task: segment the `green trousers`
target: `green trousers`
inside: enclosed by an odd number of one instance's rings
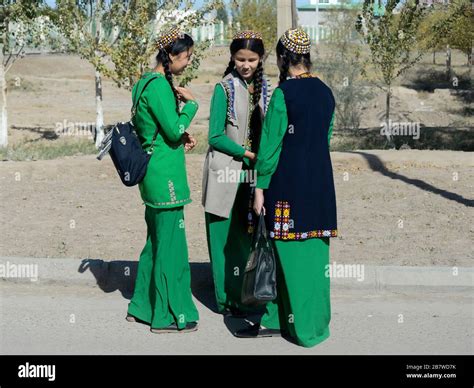
[[[277,265],[277,299],[266,305],[266,311],[261,320],[261,325],[273,329],[278,329],[286,332],[295,339],[298,344],[305,347],[315,346],[329,337],[329,325],[331,316],[330,295],[330,279],[325,275],[329,259],[329,238],[314,238],[300,241],[284,241],[274,240]]]
[[[184,224],[184,216],[183,207],[168,209],[159,209],[146,206],[145,215],[147,226],[147,240],[144,248],[140,256],[134,293],[128,308],[128,313],[150,324],[152,328],[163,328],[175,322],[180,329],[184,328],[188,322],[196,322],[199,318],[198,312],[192,299],[191,286],[191,278]]]
[[[205,216],[208,248],[214,282],[215,294],[218,312],[222,313],[227,308],[235,308],[245,311],[251,310],[246,306],[241,304],[241,293],[243,276],[246,263],[250,251],[252,235],[249,232],[249,223],[248,214],[250,195],[250,185],[247,183],[240,183],[234,204],[229,218],[223,218],[206,212]]]

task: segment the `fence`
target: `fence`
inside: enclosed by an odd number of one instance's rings
[[[192,34],[194,41],[201,42],[205,40],[212,40],[214,45],[227,45],[231,43],[233,32],[241,30],[237,22],[237,26],[227,25],[221,22],[220,23],[205,25],[192,29]],[[339,33],[327,25],[313,26],[304,25],[300,27],[307,32],[313,42],[318,43],[324,41],[329,41],[333,35]],[[358,36],[355,30],[348,39],[353,40]]]

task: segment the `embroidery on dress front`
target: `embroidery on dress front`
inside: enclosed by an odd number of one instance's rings
[[[170,196],[171,203],[172,202],[176,202],[176,197],[174,185],[172,181],[170,180],[168,181],[168,185]]]
[[[302,240],[310,238],[337,237],[337,230],[316,230],[305,232],[290,232],[290,205],[288,201],[277,201],[275,205],[274,224],[274,229],[269,234],[271,238],[285,240]]]

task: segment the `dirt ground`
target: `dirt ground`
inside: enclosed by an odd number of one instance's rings
[[[472,266],[473,252],[473,204],[474,161],[471,153],[444,151],[363,151],[351,153],[333,153],[340,237],[331,240],[331,259],[338,263],[361,263],[377,265],[420,265]],[[137,188],[127,188],[120,182],[109,157],[100,162],[90,155],[43,161],[0,163],[0,177],[1,187],[0,212],[3,220],[0,224],[0,256],[70,257],[112,259],[137,259],[145,242],[146,231],[144,219],[144,209]],[[193,202],[185,208],[186,226],[191,261],[208,261],[203,210],[200,202],[203,155],[187,155],[187,167]]]
[[[344,263],[362,263],[378,265],[447,265],[472,266],[473,215],[474,154],[465,152],[404,150],[400,151],[358,151],[332,154],[336,183],[340,237],[333,239],[331,247],[332,261]],[[143,206],[137,188],[125,188],[120,181],[109,158],[100,162],[92,155],[80,155],[50,160],[0,162],[0,256],[68,257],[114,259],[138,259],[146,234]],[[46,56],[29,56],[17,62],[9,73],[8,107],[10,128],[9,141],[11,145],[59,141],[54,130],[61,125],[95,122],[94,71],[88,63],[74,56],[50,55]],[[440,126],[472,126],[472,117],[465,116],[461,102],[448,92],[436,89],[433,93],[415,91],[398,85],[394,91],[394,116]],[[203,154],[192,154],[187,157],[189,181],[194,202],[186,208],[187,235],[191,261],[208,261],[203,210],[200,203]],[[220,48],[204,61],[202,72],[190,86],[200,104],[200,109],[189,130],[199,138],[201,150],[205,149],[210,96],[228,60],[227,48]],[[129,119],[130,92],[118,88],[109,80],[104,80],[104,114],[106,123]],[[379,126],[384,98],[379,94],[366,108],[361,125],[367,127]],[[270,57],[269,74],[276,80],[275,66]]]
[[[55,54],[53,55],[30,55],[16,62],[7,76],[9,84],[8,96],[9,120],[11,126],[9,136],[10,144],[57,139],[55,130],[59,127],[69,127],[76,123],[79,127],[86,124],[95,125],[95,91],[93,66],[76,56]],[[405,81],[401,79],[394,85],[391,107],[391,121],[418,122],[426,128],[442,128],[449,127],[466,130],[474,128],[474,120],[469,112],[472,112],[472,102],[462,100],[453,91],[446,89],[435,89],[431,92],[413,89],[401,86]],[[199,103],[200,107],[190,129],[199,139],[206,140],[210,101],[215,83],[219,82],[229,60],[228,48],[216,46],[202,62],[197,78],[189,86]],[[106,124],[129,119],[131,99],[129,90],[119,89],[111,80],[103,79],[103,98],[104,120]],[[375,87],[375,96],[362,107],[361,128],[380,128],[385,112],[385,94]],[[273,86],[277,84],[277,69],[274,55],[267,59],[265,70]],[[409,80],[425,68],[433,68],[429,56],[405,77]],[[464,57],[457,55],[453,57],[454,70],[460,74],[466,74],[467,69],[464,64]],[[314,72],[324,79],[318,72],[317,57],[314,61]],[[338,135],[334,133],[333,146],[337,145]],[[440,59],[437,70],[444,69]]]

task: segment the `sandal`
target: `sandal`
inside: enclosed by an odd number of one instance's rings
[[[128,322],[137,323],[141,323],[147,325],[149,325],[149,323],[142,320],[128,313],[127,314],[126,319]]]

